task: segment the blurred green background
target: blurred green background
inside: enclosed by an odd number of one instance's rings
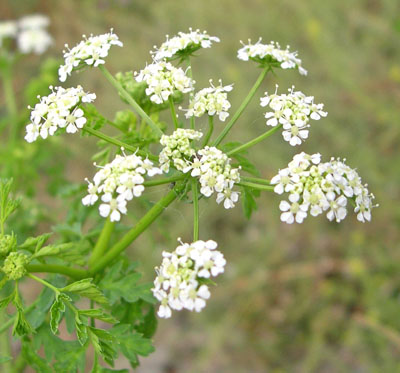
[[[264,41],[274,40],[297,50],[309,75],[303,78],[296,72],[279,70],[276,77],[269,76],[228,139],[246,141],[265,131],[265,121],[258,100],[264,90],[273,91],[279,82],[281,93],[294,84],[296,88],[324,103],[329,114],[327,118],[313,124],[309,139],[300,147],[292,148],[277,135],[256,146],[250,156],[265,178],[270,178],[299,151],[320,152],[327,161],[332,156],[346,157],[348,165],[356,167],[381,206],[373,211],[373,221],[368,224],[360,224],[352,213],[340,225],[328,222],[324,217],[308,218],[302,225],[288,226],[279,222],[279,196],[265,193],[259,199],[259,208],[250,221],[244,219],[240,206],[228,212],[211,201],[201,204],[201,238],[215,238],[228,261],[226,273],[220,278],[206,309],[200,314],[179,313],[170,320],[160,322],[155,341],[157,352],[142,362],[142,372],[400,372],[400,210],[398,205],[400,174],[400,109],[400,2],[393,0],[278,1],[266,0],[185,0],[0,0],[0,19],[14,19],[23,15],[39,12],[50,16],[55,45],[48,54],[60,58],[64,43],[73,45],[81,39],[81,34],[104,33],[112,26],[124,44],[124,48],[111,50],[106,66],[113,72],[141,69],[150,60],[149,49],[165,40],[165,34],[173,35],[190,27],[204,29],[222,39],[209,50],[202,50],[193,62],[193,72],[198,87],[206,86],[209,78],[235,84],[230,97],[234,111],[259,74],[256,64],[239,61],[236,57],[239,41],[263,37]],[[177,236],[190,240],[191,233],[191,213],[187,206],[174,204],[155,227],[138,240],[129,254],[142,262],[146,278],[152,278],[154,266],[159,263],[161,250],[173,250]],[[68,145],[68,153],[54,157],[67,157],[66,179],[74,183],[82,183],[83,178],[94,174],[90,158],[96,149],[95,141],[67,135],[63,139]],[[72,76],[67,85],[81,84],[98,95],[96,104],[102,113],[112,118],[114,112],[125,106],[98,71],[94,69]],[[37,197],[49,215],[65,216],[65,206],[47,194],[46,183],[52,172],[59,172],[56,164],[38,175],[40,193]],[[15,87],[19,90],[29,76],[37,73],[38,57],[30,57],[20,64]],[[39,233],[47,228],[38,226],[35,232]]]

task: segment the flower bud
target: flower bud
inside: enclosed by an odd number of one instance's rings
[[[17,280],[21,278],[25,275],[26,271],[25,267],[28,262],[28,256],[25,254],[17,252],[11,252],[7,257],[4,262],[2,269],[5,274],[9,280]]]
[[[13,234],[11,235],[0,235],[0,256],[5,256],[9,254],[16,246],[16,238]]]

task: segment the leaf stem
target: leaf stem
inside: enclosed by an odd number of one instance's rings
[[[30,273],[28,273],[27,276],[36,281],[40,283],[54,291],[57,295],[60,294],[60,290],[48,282]]]
[[[174,124],[175,129],[177,129],[179,128],[179,124],[178,122],[176,113],[173,98],[171,94],[168,99],[171,112],[171,116]]]
[[[241,176],[241,179],[242,181],[253,182],[266,185],[271,185],[271,182],[268,180],[267,180],[260,178],[251,177],[245,176]]]
[[[193,223],[193,241],[197,241],[199,238],[199,204],[198,187],[198,183],[196,178],[192,178],[192,189],[193,209],[194,216]]]
[[[242,181],[238,183],[235,183],[235,185],[252,188],[253,189],[267,191],[272,191],[274,190],[274,186],[259,184]]]
[[[111,222],[109,218],[107,218],[103,226],[103,228],[98,239],[94,248],[91,256],[89,260],[89,267],[90,267],[102,256],[108,245],[110,240],[111,235],[114,229],[115,223]]]
[[[269,67],[265,67],[262,71],[247,96],[233,116],[231,120],[227,124],[223,130],[214,142],[213,146],[218,146],[228,133],[239,118],[253,97],[266,76],[270,69]]]
[[[189,55],[187,58],[187,76],[192,79],[193,77],[191,62],[190,57]],[[195,129],[195,118],[193,115],[190,119],[190,125],[191,129]],[[194,95],[192,90],[189,94],[189,102],[192,101]]]
[[[144,181],[143,186],[148,187],[156,186],[166,184],[173,183],[184,179],[188,176],[185,175],[180,174],[173,176],[170,177],[157,180]]]
[[[104,65],[97,66],[106,78],[117,90],[120,94],[135,110],[152,128],[155,133],[160,137],[163,133],[150,117],[148,115],[133,98],[123,87],[112,75],[106,68]]]
[[[89,272],[91,276],[104,269],[109,264],[122,252],[142,233],[147,229],[168,206],[177,198],[179,193],[183,190],[186,183],[182,182],[173,189],[156,203],[131,230],[130,230],[102,257],[94,265]]]
[[[208,118],[209,127],[203,143],[203,147],[205,147],[208,143],[210,139],[213,132],[214,126],[214,117],[209,115]]]
[[[279,124],[279,125],[271,129],[263,134],[244,144],[238,147],[227,152],[227,155],[230,156],[234,154],[242,152],[269,137],[276,132],[281,129],[282,125],[283,124]]]
[[[127,150],[134,152],[141,156],[149,158],[151,160],[158,161],[158,157],[149,153],[145,152],[141,150],[136,147],[129,145],[121,141],[111,137],[101,132],[90,127],[83,127],[83,130],[107,142],[117,146],[121,148],[122,147]]]
[[[75,279],[80,279],[88,277],[88,272],[83,269],[73,268],[61,265],[51,264],[30,264],[26,266],[27,271],[31,273],[55,273],[62,274]]]

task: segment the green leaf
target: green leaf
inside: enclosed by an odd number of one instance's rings
[[[51,233],[46,233],[36,237],[30,237],[25,240],[19,247],[21,249],[29,250],[33,248],[35,248],[35,252],[37,252],[51,236],[53,234]]]
[[[0,179],[0,220],[3,224],[7,219],[18,207],[20,203],[20,200],[14,199],[10,196],[11,188],[13,181],[12,179],[4,180]]]
[[[250,218],[253,212],[257,210],[257,204],[254,197],[255,196],[257,192],[255,192],[248,188],[243,187],[242,190],[242,203],[244,214],[247,219],[251,219]]]
[[[73,283],[59,290],[66,292],[71,292],[90,299],[100,304],[109,304],[107,299],[96,285],[92,283],[93,278],[88,278]]]
[[[43,247],[36,251],[34,255],[32,255],[31,259],[32,259],[45,256],[50,256],[59,255],[61,252],[69,250],[74,246],[74,243],[64,243],[66,244],[54,245],[50,245]]]
[[[58,328],[65,310],[65,304],[62,296],[58,296],[52,305],[50,309],[50,324],[51,330],[54,334],[58,334]]]
[[[34,352],[34,348],[33,348],[32,344],[26,341],[22,341],[22,354],[26,362],[31,366],[38,372],[45,373],[52,373],[52,369],[50,369],[49,364],[44,359]]]
[[[110,332],[92,327],[87,327],[91,341],[95,350],[98,355],[102,356],[103,360],[109,364],[109,365],[113,366],[115,358],[117,357],[117,352],[113,346],[117,345],[117,341],[113,335]]]
[[[13,300],[15,296],[15,292],[13,291],[10,295],[5,298],[1,300],[0,301],[0,311],[3,308],[7,307],[10,302],[13,301]]]
[[[100,309],[89,309],[85,310],[79,310],[79,314],[85,316],[93,318],[112,324],[119,323],[117,322],[119,321],[109,314],[107,314],[104,310]]]
[[[137,331],[142,334],[146,338],[150,338],[155,334],[158,324],[158,319],[156,316],[155,310],[153,306],[151,306],[149,310],[143,318],[143,320],[136,328]]]
[[[23,310],[19,309],[18,308],[17,315],[17,316],[14,322],[12,333],[13,336],[21,336],[28,335],[34,333],[33,329],[25,317]]]
[[[86,342],[88,338],[88,330],[87,326],[83,324],[81,320],[77,317],[75,317],[75,329],[76,333],[79,343],[83,346]]]

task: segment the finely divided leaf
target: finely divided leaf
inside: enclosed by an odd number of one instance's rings
[[[93,278],[87,278],[89,279],[84,279],[73,283],[59,290],[66,292],[71,292],[90,299],[100,304],[109,304],[107,299],[96,285],[92,283]]]

